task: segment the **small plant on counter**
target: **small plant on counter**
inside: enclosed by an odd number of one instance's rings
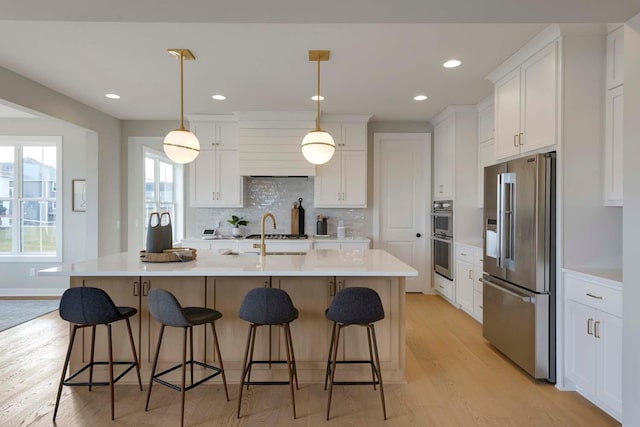
[[[232,215],[231,219],[227,220],[227,222],[231,224],[233,226],[232,230],[232,234],[235,236],[241,236],[242,234],[241,230],[239,228],[240,226],[244,226],[248,225],[249,221],[245,220],[244,218],[233,215]]]

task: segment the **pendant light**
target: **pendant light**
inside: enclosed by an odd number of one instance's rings
[[[332,157],[335,151],[335,143],[331,135],[320,128],[320,61],[328,61],[330,51],[326,50],[309,50],[309,61],[317,61],[317,107],[316,128],[305,136],[301,144],[302,153],[306,160],[313,164],[318,165],[328,162]]]
[[[184,116],[183,97],[184,93],[183,74],[183,60],[195,60],[195,57],[189,49],[168,49],[169,53],[179,58],[180,62],[180,128],[173,130],[164,137],[163,148],[165,153],[169,159],[176,163],[184,164],[193,161],[198,156],[200,149],[200,145],[196,136],[184,127]]]

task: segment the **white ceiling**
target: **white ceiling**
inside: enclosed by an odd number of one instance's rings
[[[331,61],[322,64],[323,112],[337,114],[373,114],[375,120],[426,121],[450,104],[474,104],[491,93],[492,85],[483,78],[547,24],[438,24],[433,22],[485,22],[624,21],[640,11],[640,0],[539,0],[535,2],[520,0],[331,0],[309,2],[305,0],[238,0],[231,2],[184,0],[179,3],[154,0],[100,0],[16,1],[0,0],[3,20],[0,24],[0,65],[120,119],[177,119],[179,115],[179,62],[166,52],[166,48],[190,48],[198,60],[185,62],[185,113],[218,114],[252,110],[314,110],[315,106],[309,97],[315,93],[316,65],[308,61],[308,49],[331,49]],[[440,65],[452,56],[464,61],[461,67],[450,71]],[[429,100],[418,104],[411,98],[417,94],[428,94]],[[224,93],[228,99],[223,102],[211,100],[212,93]],[[115,102],[103,96],[111,91],[123,97]],[[333,22],[305,24],[300,22]]]

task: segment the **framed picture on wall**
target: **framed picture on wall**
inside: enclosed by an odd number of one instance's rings
[[[86,212],[86,180],[82,179],[72,179],[72,211],[77,212]]]

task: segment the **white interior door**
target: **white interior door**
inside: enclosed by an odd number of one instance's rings
[[[420,272],[418,277],[406,279],[406,292],[420,292],[427,293],[431,288],[431,248],[430,243],[431,229],[429,204],[431,199],[431,134],[423,133],[374,133],[374,247],[384,249]]]

